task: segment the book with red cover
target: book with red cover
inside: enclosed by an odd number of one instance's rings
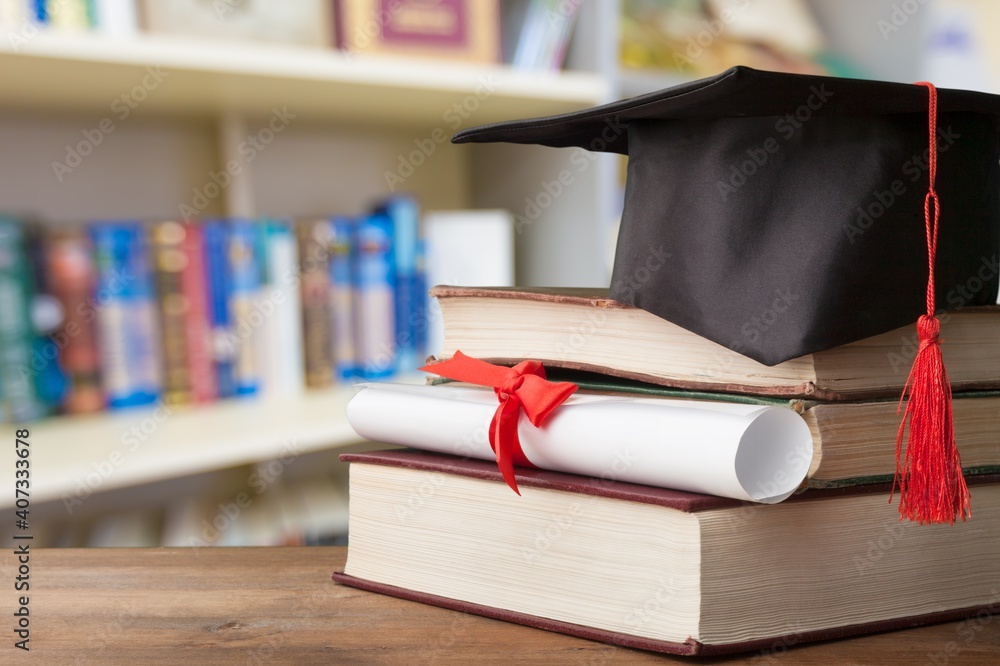
[[[613,469],[602,479],[518,468],[519,498],[507,488],[494,464],[443,455],[404,450],[343,455],[351,465],[350,537],[346,571],[333,574],[334,581],[367,590],[618,645],[682,655],[713,655],[837,638],[951,620],[1000,609],[1000,476],[970,478],[977,515],[963,524],[925,526],[899,522],[896,508],[886,501],[887,485],[809,491],[777,505],[762,505],[613,481]]]
[[[335,21],[334,31],[337,47],[348,52],[456,59],[475,62],[496,63],[500,56],[499,6],[496,0],[440,0],[430,3],[419,0],[337,0],[334,13]]]

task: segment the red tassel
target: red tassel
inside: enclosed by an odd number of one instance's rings
[[[929,91],[929,188],[925,200],[925,215],[929,268],[927,295],[927,314],[920,317],[918,324],[919,348],[900,400],[900,409],[906,400],[905,412],[897,434],[896,449],[896,470],[893,489],[900,487],[899,517],[921,523],[954,523],[957,517],[963,520],[971,516],[970,496],[962,471],[960,457],[955,443],[951,386],[943,361],[939,338],[940,324],[934,315],[935,309],[934,268],[937,244],[940,207],[935,188],[937,161],[936,125],[937,107],[937,93],[933,84],[921,82]],[[908,423],[909,427],[904,461],[902,442]]]
[[[900,517],[920,523],[954,523],[958,516],[963,520],[971,516],[970,498],[954,436],[951,387],[943,361],[939,340],[940,323],[935,317],[924,315],[918,321],[919,348],[904,391],[909,396],[896,441],[896,481],[900,487]],[[902,442],[908,420],[909,428],[904,462],[901,467]]]

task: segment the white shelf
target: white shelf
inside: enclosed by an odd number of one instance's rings
[[[132,112],[137,114],[212,115],[230,111],[251,115],[270,115],[272,107],[286,107],[299,118],[328,122],[355,122],[385,126],[450,127],[442,116],[469,95],[469,106],[476,106],[472,119],[478,123],[572,111],[603,101],[609,85],[595,74],[566,72],[555,74],[524,72],[501,66],[490,67],[454,62],[351,55],[333,50],[265,44],[143,36],[128,40],[115,40],[88,34],[40,33],[25,44],[12,45],[9,40],[0,40],[0,88],[4,108],[102,113],[114,118],[113,102],[145,81],[152,87],[147,68],[167,74]]]
[[[327,389],[306,391],[299,399],[230,400],[199,407],[175,407],[170,415],[143,408],[95,415],[58,417],[25,425],[30,431],[30,500],[32,504],[79,495],[83,499],[88,489],[95,493],[268,460],[341,447],[361,441],[346,421],[345,408],[356,389],[348,385]],[[0,460],[8,488],[0,498],[0,508],[12,507],[15,462],[13,425],[3,424],[0,429],[3,445]]]

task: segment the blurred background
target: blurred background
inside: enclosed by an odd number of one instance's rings
[[[363,448],[344,418],[355,383],[389,378],[417,382],[417,367],[440,343],[440,320],[425,291],[430,284],[607,286],[623,194],[623,157],[527,146],[451,146],[453,132],[482,123],[567,112],[701,78],[739,64],[763,69],[904,81],[997,92],[1000,87],[1000,43],[987,32],[1000,23],[1000,4],[983,0],[73,0],[0,0],[0,420],[5,478],[15,479],[14,437],[30,442],[29,498],[4,490],[0,507],[25,520],[38,546],[343,544],[347,521],[346,472],[336,455]]]

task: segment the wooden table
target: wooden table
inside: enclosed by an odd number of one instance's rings
[[[12,590],[18,564],[9,549],[2,558],[3,590],[0,599],[3,615],[0,663],[65,664],[407,664],[524,664],[598,666],[619,664],[706,663],[767,664],[996,664],[1000,663],[1000,615],[965,624],[953,623],[789,649],[774,653],[753,653],[728,660],[687,660],[624,649],[360,591],[330,582],[330,572],[343,567],[346,551],[342,548],[196,548],[192,549],[56,549],[30,552],[30,654],[14,648],[10,617],[20,594]]]

